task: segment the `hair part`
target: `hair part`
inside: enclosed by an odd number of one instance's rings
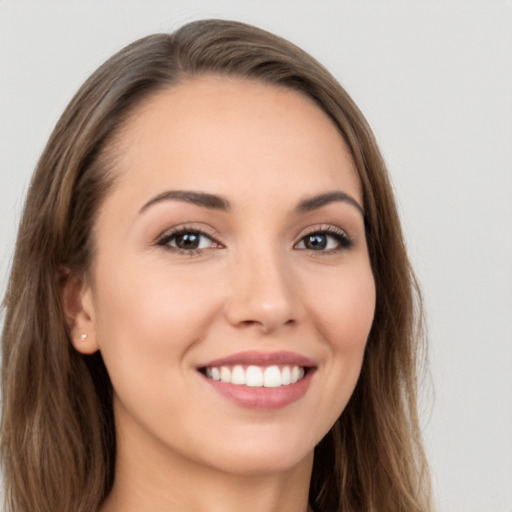
[[[8,510],[13,512],[96,511],[112,487],[116,454],[111,384],[100,354],[84,357],[73,348],[62,308],[59,289],[67,274],[85,275],[94,258],[93,226],[102,202],[115,182],[116,152],[120,132],[134,108],[155,93],[206,73],[243,78],[295,89],[311,99],[333,120],[351,153],[362,187],[369,254],[377,291],[375,315],[358,384],[343,414],[316,448],[309,500],[325,512],[426,512],[430,510],[430,485],[417,414],[417,373],[421,352],[421,300],[407,255],[387,171],[370,128],[352,99],[322,65],[292,43],[249,25],[231,21],[205,20],[188,24],[171,34],[154,34],[130,44],[104,63],[82,86],[60,118],[37,165],[26,200],[5,300],[6,316],[2,337],[3,347],[1,452]]]

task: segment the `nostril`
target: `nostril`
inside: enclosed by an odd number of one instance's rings
[[[238,327],[247,328],[259,328],[264,334],[268,334],[272,332],[277,328],[285,326],[290,327],[296,324],[296,320],[292,318],[287,320],[283,322],[278,321],[273,321],[269,319],[265,320],[245,320],[238,322]]]

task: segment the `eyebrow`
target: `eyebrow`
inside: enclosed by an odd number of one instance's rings
[[[157,195],[151,199],[140,208],[139,214],[143,212],[153,205],[164,201],[173,200],[186,202],[210,209],[224,211],[229,211],[231,206],[228,200],[221,196],[203,192],[176,190],[170,190]],[[360,204],[350,195],[342,191],[337,190],[324,193],[301,200],[295,209],[295,213],[305,213],[313,211],[334,202],[343,202],[353,206],[365,217],[364,211]]]
[[[364,210],[360,204],[350,195],[342,191],[337,190],[320,194],[300,201],[295,210],[298,213],[306,213],[320,208],[334,202],[342,202],[347,203],[353,206],[361,213],[364,218],[365,215]]]
[[[150,206],[163,201],[173,200],[186,202],[210,209],[225,211],[230,210],[230,204],[228,200],[220,196],[212,194],[192,191],[172,190],[161,193],[156,196],[143,205],[139,211],[141,213],[148,209]]]

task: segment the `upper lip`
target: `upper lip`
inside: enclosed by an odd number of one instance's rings
[[[282,365],[293,365],[305,367],[312,367],[316,366],[313,360],[296,353],[288,351],[267,352],[255,351],[245,351],[238,353],[232,354],[228,356],[210,361],[203,365],[200,365],[200,368],[239,365],[252,365],[259,366]]]

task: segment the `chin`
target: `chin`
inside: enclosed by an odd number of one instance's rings
[[[230,443],[229,449],[225,446],[221,453],[212,454],[212,463],[223,472],[232,473],[242,476],[253,476],[289,472],[302,465],[312,465],[314,446],[307,447],[302,444],[298,445],[290,443],[280,442],[274,438],[270,438],[271,442],[267,439],[263,442],[249,442]]]

